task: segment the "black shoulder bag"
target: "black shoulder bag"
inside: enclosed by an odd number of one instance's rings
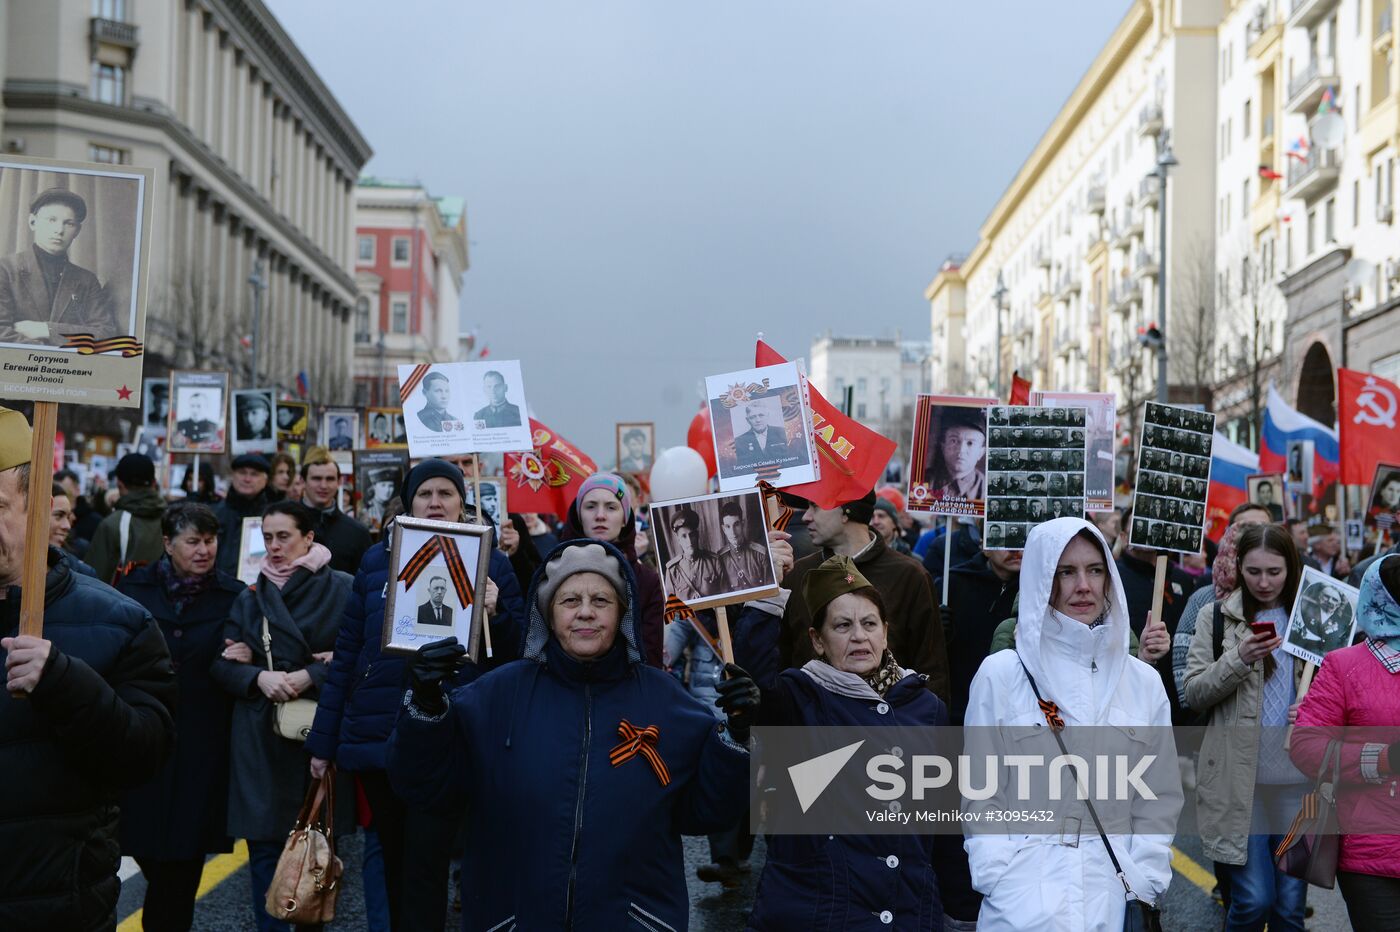
[[[1133,891],[1124,873],[1091,801],[1087,797],[1084,801],[1103,842],[1116,873],[1125,890],[1126,896],[1126,906],[1123,926],[1124,932],[1163,932],[1161,913],[1157,906],[1142,899]],[[1068,757],[1069,753],[1060,732],[1064,724],[1054,703],[1043,698],[1033,677],[1018,656],[1020,663],[1050,729],[1063,755]]]

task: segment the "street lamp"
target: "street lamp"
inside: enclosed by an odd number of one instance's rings
[[[262,296],[267,286],[262,276],[262,260],[258,259],[254,262],[252,271],[247,280],[252,289],[253,309],[251,359],[251,382],[249,387],[258,388],[258,357],[259,337]]]
[[[993,293],[994,308],[996,320],[995,333],[995,393],[999,400],[1002,395],[1002,313],[1005,308],[1006,297],[1008,292],[1004,282],[1003,273],[999,270],[996,282],[996,287]]]
[[[1166,303],[1167,261],[1166,247],[1167,235],[1167,181],[1169,170],[1179,164],[1171,150],[1169,140],[1169,131],[1164,129],[1159,138],[1155,170],[1148,176],[1158,179],[1159,195],[1157,207],[1159,226],[1158,306],[1157,335],[1159,341],[1157,367],[1157,402],[1168,403],[1168,351],[1166,339],[1167,308]]]

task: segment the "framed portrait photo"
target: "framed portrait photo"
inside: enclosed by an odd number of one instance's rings
[[[364,449],[388,448],[407,449],[407,438],[402,409],[389,407],[368,407],[364,413]]]
[[[806,381],[797,364],[792,362],[707,377],[705,381],[721,491],[749,489],[762,479],[777,487],[814,481],[819,477],[813,443],[811,418]]]
[[[736,492],[726,492],[651,504],[649,516],[665,598],[674,595],[696,609],[770,597],[778,592],[778,583],[767,534],[768,530],[762,493],[757,488]]]
[[[1355,631],[1358,590],[1314,568],[1305,566],[1284,636],[1283,650],[1308,662],[1320,665],[1328,652],[1351,645]]]
[[[166,449],[172,453],[220,454],[227,451],[228,372],[216,371],[172,370],[170,377],[170,391],[171,401],[167,432]]]
[[[618,472],[645,473],[649,471],[654,461],[655,453],[654,422],[628,422],[615,424],[617,466]]]
[[[377,534],[382,530],[390,504],[400,493],[401,486],[408,469],[408,456],[405,450],[393,449],[358,450],[354,454],[354,464],[358,503],[355,516],[370,529],[372,534]]]
[[[516,359],[398,366],[400,395],[409,449],[415,458],[486,452],[519,452],[533,448],[520,364]]]
[[[243,389],[232,392],[232,420],[233,430],[231,446],[233,454],[252,453],[272,453],[277,451],[274,412],[276,406],[272,389]]]
[[[1367,518],[1375,523],[1392,529],[1400,519],[1400,464],[1390,463],[1379,463],[1376,468],[1368,501]]]
[[[503,519],[507,517],[507,484],[504,477],[483,477],[477,480],[468,479],[465,484],[466,496],[465,504],[470,507],[475,507],[475,489],[479,485],[482,499],[479,515],[483,522],[489,521],[499,535]]]
[[[327,408],[322,414],[318,434],[320,443],[333,453],[341,452],[348,453],[364,446],[360,441],[360,433],[361,419],[359,411],[354,408]]]
[[[1270,514],[1272,521],[1277,523],[1293,516],[1288,507],[1290,497],[1287,492],[1283,474],[1252,474],[1246,477],[1247,501],[1266,509]]]
[[[305,442],[307,437],[310,408],[309,403],[283,400],[277,400],[276,405],[277,439],[279,443],[289,443],[300,444]]]
[[[1299,439],[1286,441],[1286,481],[1290,490],[1303,494],[1311,495],[1313,491],[1313,470],[1315,459],[1315,445],[1313,440]]]
[[[144,403],[141,390],[153,194],[150,168],[29,158],[0,155],[0,364],[0,393],[8,398],[134,408]]]
[[[146,435],[153,439],[166,437],[169,411],[169,378],[148,378],[143,381],[142,396],[142,428]]]
[[[908,488],[906,498],[908,510],[935,514],[982,517],[985,511],[987,456],[987,408],[997,402],[991,398],[929,395],[919,395],[915,405]]]
[[[424,644],[454,636],[466,647],[470,660],[478,662],[485,611],[478,593],[484,593],[492,544],[490,527],[399,516],[392,524],[390,547],[390,572],[385,607],[382,648],[386,653],[411,654]]]

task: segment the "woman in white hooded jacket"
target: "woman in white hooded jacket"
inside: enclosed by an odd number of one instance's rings
[[[1059,753],[1029,677],[1067,726],[1111,726],[1114,741],[1141,742],[1140,753],[1159,755],[1147,781],[1158,799],[1150,804],[1135,798],[1127,808],[1133,831],[1108,835],[1132,893],[1148,903],[1159,903],[1171,879],[1170,833],[1162,834],[1164,826],[1173,827],[1183,799],[1170,732],[1170,706],[1158,672],[1129,654],[1129,616],[1122,586],[1107,544],[1091,522],[1065,517],[1034,526],[1024,547],[1015,649],[989,654],[972,681],[965,726],[986,726],[981,735],[1035,734],[1034,746],[1017,744],[1016,751],[1033,751],[1051,759]],[[1039,826],[1030,834],[969,831],[965,840],[973,886],[983,895],[978,930],[1122,930],[1127,894],[1084,803],[1064,803],[1055,826]],[[999,796],[975,805],[979,808],[1028,809],[1005,797],[1016,773],[1002,764]],[[1079,752],[1075,739],[1086,732],[1065,733],[1071,752]],[[1105,819],[1104,802],[1095,807]],[[978,739],[968,732],[969,747]]]

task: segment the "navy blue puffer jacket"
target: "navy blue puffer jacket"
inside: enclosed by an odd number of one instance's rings
[[[402,700],[406,679],[406,659],[381,653],[385,593],[389,574],[389,554],[383,541],[370,548],[362,559],[345,612],[328,675],[320,694],[314,726],[305,746],[313,756],[333,761],[344,771],[385,770],[386,743]],[[498,587],[497,613],[490,622],[494,656],[482,665],[467,664],[458,682],[464,684],[487,670],[519,657],[524,608],[521,591],[508,558],[498,550],[491,551],[488,574]]]

